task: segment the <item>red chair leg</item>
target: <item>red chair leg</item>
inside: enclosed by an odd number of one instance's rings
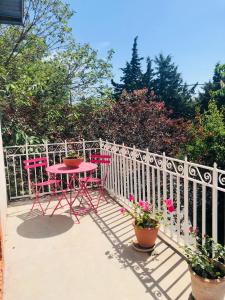
[[[105,196],[105,192],[103,187],[101,187],[100,190],[100,192],[102,196],[106,202],[107,204],[108,202],[108,201],[106,197]]]
[[[62,202],[64,195],[65,197],[64,192],[61,193],[63,194],[59,197],[58,202],[53,211],[51,215],[52,217],[54,213],[56,210],[57,210],[61,203],[61,200]]]
[[[92,199],[89,193],[87,188],[87,184],[85,183],[80,183],[80,193],[85,196],[85,197],[88,201],[91,207],[95,212],[96,210],[96,209],[92,202]]]
[[[34,191],[35,197],[35,201],[34,199],[33,204],[31,210],[32,211],[36,203],[38,202],[39,205],[44,216],[45,214],[45,210],[43,208],[39,199],[39,195],[40,189],[35,189]]]
[[[100,201],[102,198],[106,201],[107,204],[108,202],[108,201],[106,197],[105,198],[104,188],[103,187],[99,187],[98,191],[99,193],[99,195],[97,203],[96,210],[98,208]]]
[[[77,215],[72,206],[72,204],[68,199],[66,195],[66,192],[64,191],[62,191],[62,195],[59,197],[58,202],[51,215],[51,217],[53,216],[54,212],[58,209],[61,204],[61,202],[63,199],[64,198],[65,198],[70,208],[70,213],[72,212],[75,217],[76,218],[78,223],[80,223],[79,219],[78,219]]]
[[[56,190],[57,192],[57,187],[56,187],[52,190],[51,191],[50,198],[47,205],[45,209],[45,213],[46,212],[50,204],[53,199],[53,197],[57,195]],[[61,203],[60,201],[60,206],[63,207]]]
[[[92,199],[89,193],[87,188],[85,186],[84,191],[85,195],[88,200],[88,202],[89,202],[92,209],[96,212],[97,212],[97,210],[93,204],[92,201]]]
[[[32,211],[37,201],[36,196],[33,201],[32,207],[31,210]]]

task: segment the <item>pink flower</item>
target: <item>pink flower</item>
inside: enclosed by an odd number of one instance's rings
[[[197,234],[199,230],[198,230],[197,226],[196,228],[192,227],[189,227],[189,232],[192,233]]]
[[[173,200],[172,199],[169,199],[165,200],[165,202],[168,209],[169,207],[173,206]]]
[[[150,207],[149,203],[148,202],[144,202],[143,209],[144,207],[144,211],[149,211]]]
[[[167,207],[169,212],[172,213],[176,210],[175,209],[173,205],[168,207]]]
[[[132,195],[129,196],[129,201],[132,202],[134,202],[134,196]]]
[[[125,212],[126,214],[126,209],[123,207],[120,208],[120,213],[124,214]]]
[[[140,207],[144,207],[144,201],[140,200],[139,201],[138,203]]]

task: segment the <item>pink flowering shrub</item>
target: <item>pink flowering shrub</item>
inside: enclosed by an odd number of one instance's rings
[[[139,227],[140,228],[154,228],[158,226],[160,222],[164,219],[163,212],[164,211],[160,211],[156,210],[154,212],[152,205],[150,205],[148,201],[139,200],[138,202],[135,202],[135,199],[133,195],[129,195],[129,201],[134,203],[133,204],[133,210],[132,212],[128,211],[124,208],[121,208],[120,211],[122,214],[126,213],[130,215],[134,218],[135,222],[135,225]],[[172,199],[168,199],[164,201],[166,207],[169,213],[173,213],[175,209],[173,204],[173,200]]]

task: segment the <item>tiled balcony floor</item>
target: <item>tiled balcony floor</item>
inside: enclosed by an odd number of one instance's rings
[[[102,202],[97,213],[91,212],[81,217],[81,224],[77,225],[67,212],[61,209],[52,217],[40,215],[39,211],[29,212],[31,206],[30,202],[18,202],[12,205],[8,209],[5,263],[5,300],[75,300],[97,300],[105,299],[109,300],[166,299],[190,299],[190,280],[185,261],[167,244],[158,238],[156,249],[152,255],[136,252],[132,247],[133,231],[130,218],[126,216],[120,216],[118,204],[110,198],[108,204]]]

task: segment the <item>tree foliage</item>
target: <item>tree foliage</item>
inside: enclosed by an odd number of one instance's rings
[[[143,87],[141,66],[141,62],[143,58],[138,56],[137,41],[138,37],[135,37],[132,49],[132,55],[131,60],[130,62],[126,62],[126,66],[123,68],[121,68],[123,74],[121,78],[121,84],[115,83],[112,79],[112,85],[114,86],[115,90],[115,95],[117,98],[122,94],[123,90],[126,90],[127,92],[131,92],[135,90],[141,89]]]
[[[187,135],[186,131],[187,123],[182,118],[175,120],[171,118],[171,112],[168,110],[163,102],[158,102],[154,101],[154,97],[150,102],[148,92],[145,88],[145,90],[134,91],[133,93],[124,92],[119,101],[111,104],[111,107],[100,111],[91,118],[92,121],[89,128],[89,137],[100,138],[100,137],[106,140],[115,141],[120,144],[124,143],[129,146],[135,146],[139,148],[144,149],[148,147],[151,152],[161,153],[164,151],[169,155],[176,155],[179,153],[181,145],[187,141]]]
[[[198,113],[195,120],[190,128],[189,134],[189,141],[187,145],[186,151],[191,160],[204,164],[212,166],[215,161],[220,168],[225,168],[225,128],[223,111],[219,110],[217,106],[215,101],[211,100],[209,103],[208,110],[202,114]]]
[[[146,66],[146,71],[143,75],[142,80],[142,86],[143,88],[147,88],[149,92],[154,92],[155,88],[154,83],[154,70],[152,65],[152,61],[150,57],[147,57],[146,61],[147,67]]]
[[[147,88],[149,93],[154,93],[157,97],[158,101],[162,102],[163,100],[168,109],[173,109],[173,117],[183,116],[189,118],[194,116],[194,104],[192,99],[195,89],[194,85],[190,90],[187,84],[183,82],[182,76],[178,71],[178,67],[172,62],[172,58],[170,55],[166,56],[160,54],[153,60],[148,56],[146,62],[147,64],[146,71],[142,73],[141,66],[141,62],[143,58],[139,57],[137,47],[137,37],[136,37],[133,44],[131,61],[126,63],[126,67],[121,69],[123,74],[121,78],[121,83],[116,83],[112,80],[112,86],[113,84],[115,97],[117,100],[124,90],[129,93],[139,89]]]
[[[73,102],[91,98],[101,98],[110,95],[110,89],[105,81],[111,77],[111,61],[112,51],[110,51],[105,59],[98,58],[97,51],[93,50],[88,44],[82,45],[76,43],[72,37],[70,28],[68,24],[69,20],[73,14],[68,5],[58,0],[25,0],[25,22],[23,27],[0,25],[0,103],[3,113],[3,129],[5,133],[4,143],[12,143],[21,139],[26,135],[34,135],[41,138],[50,135],[50,122],[59,118],[58,125],[53,122],[56,126],[51,132],[61,131],[60,119],[69,109]]]
[[[161,54],[155,58],[155,70],[154,91],[160,101],[164,101],[166,106],[173,111],[173,116],[180,116],[191,117],[194,113],[192,98],[195,88],[195,86],[189,89],[186,83],[184,83],[180,73],[178,72],[178,68],[172,61],[171,55],[165,56]]]
[[[201,110],[202,112],[208,108],[208,105],[211,99],[215,100],[219,108],[220,108],[225,105],[225,64],[221,64],[217,63],[214,69],[214,73],[212,81],[207,82],[203,87],[203,91],[199,93],[198,102],[200,104]]]

